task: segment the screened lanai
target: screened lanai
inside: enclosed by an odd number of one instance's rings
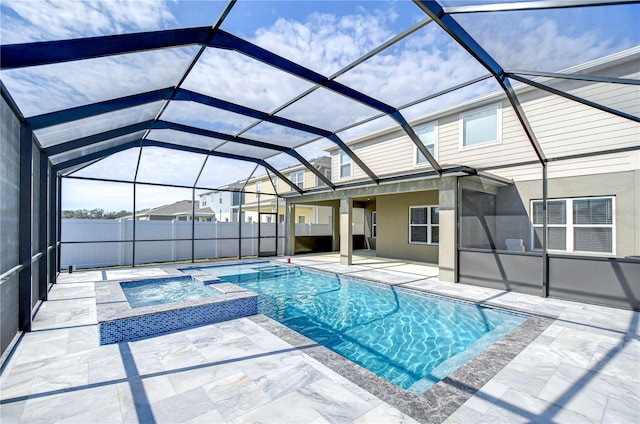
[[[47,287],[56,280],[64,253],[102,246],[101,256],[118,256],[100,265],[122,265],[213,257],[212,241],[233,240],[226,257],[260,255],[249,243],[261,236],[242,226],[248,210],[274,215],[265,251],[282,255],[291,243],[291,221],[298,218],[279,211],[301,196],[334,193],[361,187],[379,187],[403,181],[467,176],[509,184],[510,180],[474,157],[447,160],[442,148],[436,153],[419,130],[423,117],[487,96],[502,97],[520,138],[517,159],[509,157],[508,146],[482,157],[500,167],[535,165],[545,208],[548,195],[545,181],[549,165],[568,158],[567,149],[545,149],[545,141],[561,131],[531,117],[536,108],[523,106],[520,92],[556,97],[562,102],[612,117],[623,126],[639,123],[637,65],[635,78],[596,68],[581,74],[579,66],[621,53],[638,54],[640,5],[635,1],[561,0],[500,2],[445,0],[441,1],[305,2],[202,1],[68,2],[2,1],[0,62],[2,86],[2,206],[1,263],[4,317],[19,309],[17,328],[29,331],[32,307],[47,297]],[[367,135],[398,131],[424,159],[423,167],[389,171],[383,162],[354,148]],[[122,211],[118,240],[94,227],[63,243],[63,209]],[[189,204],[181,212],[190,222],[150,237],[139,218],[152,209],[185,201]],[[625,143],[594,143],[580,158],[593,158],[609,153],[637,155],[639,145],[630,129]],[[210,232],[197,221],[207,214],[236,223],[232,232]],[[614,90],[623,102],[566,87],[575,83],[601,87],[600,92]],[[547,215],[535,224],[542,226],[540,251],[548,253]],[[314,185],[291,181],[299,170],[314,177]],[[154,253],[154,246],[171,244],[172,256]],[[331,157],[329,173],[316,164],[321,157]],[[341,178],[340,168],[349,164],[354,178]],[[4,332],[2,346],[4,350],[14,335]],[[567,128],[579,118],[566,116]],[[254,180],[264,177],[259,191]]]

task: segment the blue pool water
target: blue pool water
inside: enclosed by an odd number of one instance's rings
[[[193,279],[190,277],[183,277],[145,280],[134,282],[126,282],[120,283],[123,291],[130,305],[134,308],[160,304],[177,302],[198,299],[221,295],[222,293],[213,288]]]
[[[201,269],[219,277],[221,281],[232,282],[259,294],[259,311],[401,387],[419,395],[525,321],[526,316],[392,287],[328,274],[307,271],[291,266],[280,266],[266,263],[213,267]]]

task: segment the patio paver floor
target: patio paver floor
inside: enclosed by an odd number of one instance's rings
[[[33,332],[25,334],[4,369],[0,382],[0,419],[1,423],[28,422],[88,423],[93,422],[151,422],[162,423],[195,422],[346,423],[350,422],[407,423],[415,420],[345,378],[273,334],[250,319],[240,319],[131,342],[102,346],[98,345],[94,282],[138,275],[162,275],[166,266],[101,272],[97,271],[62,274],[34,319]],[[353,267],[340,267],[330,255],[307,255],[293,258],[292,262],[348,275],[553,316],[558,318],[536,339],[444,421],[448,423],[506,423],[525,422],[640,423],[640,313],[629,311],[437,281],[432,265],[363,257],[356,259]]]

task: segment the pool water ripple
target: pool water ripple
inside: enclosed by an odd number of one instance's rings
[[[241,265],[243,271],[237,275],[238,268],[225,270],[220,267],[202,268],[220,277],[221,281],[230,281],[259,294],[259,311],[403,388],[420,394],[525,321],[527,317],[494,309],[419,293],[399,288],[303,270],[291,266],[257,265]],[[268,271],[259,272],[262,266]]]

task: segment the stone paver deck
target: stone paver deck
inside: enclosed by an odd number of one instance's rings
[[[164,275],[166,267],[63,273],[36,315],[32,332],[24,335],[4,367],[0,381],[0,423],[39,422],[83,423],[103,422],[186,423],[258,422],[279,423],[346,423],[353,422],[396,423],[416,421],[396,407],[344,377],[316,359],[317,344],[291,343],[259,323],[267,318],[247,318],[175,332],[162,336],[105,346],[99,346],[95,298],[95,281]],[[411,263],[364,256],[356,258],[352,267],[337,265],[335,255],[294,256],[292,263],[386,283],[516,309],[553,318],[546,329],[481,387],[461,387],[470,393],[457,409],[442,419],[447,423],[514,423],[518,422],[599,423],[640,423],[640,313],[445,282],[437,280],[437,267],[427,264]]]

